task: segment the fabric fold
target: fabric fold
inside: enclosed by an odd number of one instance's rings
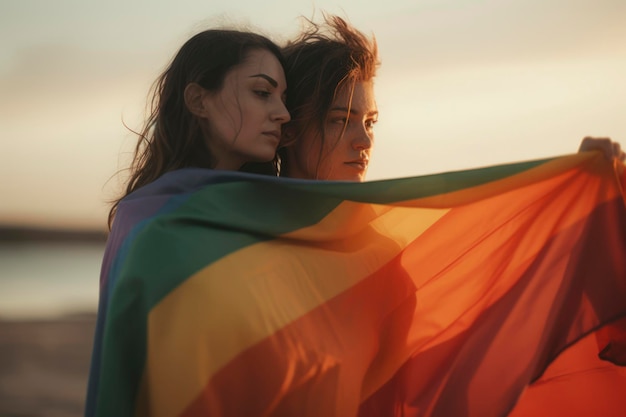
[[[121,201],[102,267],[100,309],[87,404],[87,416],[381,416],[484,417],[550,415],[573,410],[571,398],[577,396],[579,409],[594,410],[592,391],[605,392],[598,415],[616,416],[626,408],[626,401],[610,392],[626,392],[625,352],[626,294],[626,213],[623,165],[608,163],[599,153],[591,152],[555,158],[427,176],[360,183],[306,181],[193,169],[172,172]]]

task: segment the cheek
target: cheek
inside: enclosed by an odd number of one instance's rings
[[[326,155],[321,164],[319,171],[319,175],[321,179],[336,179],[336,176],[339,170],[342,169],[342,158],[335,152]]]
[[[236,107],[233,106],[231,113],[233,119],[238,121],[238,125],[242,131],[259,130],[261,129],[258,115],[254,111],[254,109],[247,108],[241,104]]]
[[[343,125],[336,125],[333,127],[325,129],[327,134],[322,155],[322,161],[321,161],[318,174],[319,174],[320,178],[329,179],[335,179],[334,176],[336,176],[338,171],[343,168],[343,164],[346,158],[346,149],[349,148],[349,131],[343,132]]]
[[[225,106],[221,114],[217,115],[216,119],[214,123],[216,125],[223,135],[229,138],[234,139],[242,126],[242,118],[240,113],[233,110],[232,106]]]

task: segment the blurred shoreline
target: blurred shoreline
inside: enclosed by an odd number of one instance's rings
[[[26,242],[66,243],[72,242],[93,243],[102,243],[106,242],[108,231],[96,229],[77,229],[55,228],[47,228],[9,225],[0,223],[0,243],[10,244]]]
[[[108,233],[101,230],[46,228],[0,224],[0,244],[2,264],[0,270],[3,280],[0,284],[2,308],[0,312],[0,417],[82,417],[83,413],[96,319],[96,302],[99,264]],[[63,314],[54,313],[61,308],[77,311],[73,301],[86,307],[93,304],[93,310],[80,308],[81,313]]]
[[[90,312],[45,319],[9,319],[0,317],[0,416],[15,417],[77,417],[83,415],[87,383],[96,318],[96,314]]]

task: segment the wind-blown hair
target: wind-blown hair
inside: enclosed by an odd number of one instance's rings
[[[334,99],[338,93],[348,86],[352,91],[356,82],[368,82],[374,78],[379,65],[377,44],[375,38],[369,38],[338,16],[325,16],[324,24],[320,25],[307,19],[308,26],[298,38],[288,43],[283,49],[286,77],[289,90],[287,97],[287,106],[292,120],[283,126],[283,132],[289,132],[284,144],[288,146],[306,132],[317,132],[323,147],[325,140],[324,126],[327,115]],[[280,176],[289,176],[288,167],[288,154],[284,147],[279,150],[280,160]]]
[[[184,96],[185,88],[191,83],[196,83],[208,91],[217,92],[222,88],[225,77],[229,71],[244,61],[251,50],[266,50],[273,53],[284,68],[284,62],[280,48],[269,39],[259,34],[234,30],[211,29],[201,32],[192,37],[182,46],[166,69],[156,80],[151,89],[149,103],[149,115],[140,132],[130,169],[130,177],[124,194],[113,202],[108,221],[110,227],[120,200],[137,189],[150,183],[169,171],[187,167],[212,168],[215,164],[213,156],[206,145],[206,140],[198,118],[190,112],[185,103]]]

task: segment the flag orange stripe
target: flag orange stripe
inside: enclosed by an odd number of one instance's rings
[[[626,367],[618,366],[598,358],[598,348],[595,338],[595,333],[591,333],[582,340],[569,348],[552,363],[541,378],[524,393],[508,417],[592,416],[613,417],[622,417],[626,408],[626,401],[624,397],[626,390]]]
[[[525,384],[536,379],[551,360],[553,360],[567,346],[599,324],[626,314],[623,300],[626,299],[626,258],[615,255],[626,252],[626,242],[611,241],[607,226],[626,227],[621,197],[597,207],[586,220],[574,224],[549,243],[510,290],[469,322],[467,315],[460,316],[466,323],[456,322],[431,339],[433,341],[402,365],[401,370],[381,390],[368,399],[359,417],[377,416],[377,410],[385,409],[396,400],[417,407],[403,414],[434,416],[461,415],[463,410],[473,410],[476,415],[489,416],[480,409],[510,410]],[[439,299],[424,296],[419,298],[433,309],[441,309],[441,303],[452,308],[456,305],[454,286]],[[466,397],[471,403],[465,403],[458,397],[458,392],[468,393]],[[614,409],[623,409],[621,401],[610,405]],[[573,253],[567,258],[561,255],[561,263],[555,264],[560,254]],[[441,392],[433,392],[431,387],[441,387]],[[424,325],[415,317],[415,326]],[[517,384],[518,391],[509,390]],[[583,240],[576,239],[583,233]],[[579,242],[586,242],[582,249]],[[497,257],[490,262],[499,262]],[[613,236],[619,236],[617,229]]]

